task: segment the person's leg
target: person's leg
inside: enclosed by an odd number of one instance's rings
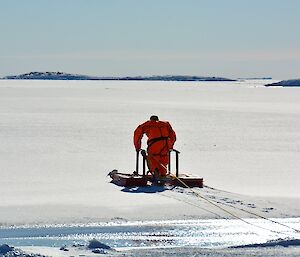
[[[169,161],[169,157],[168,155],[169,151],[166,146],[166,142],[164,141],[159,141],[147,148],[149,158],[148,158],[150,172],[151,171],[154,175],[154,171],[156,170],[158,171],[160,176],[166,176],[167,172],[167,168],[166,170]]]
[[[160,166],[158,162],[157,163],[157,158],[155,157],[150,153],[147,158],[148,158],[148,166],[149,170],[153,175],[155,171],[155,170],[159,170],[159,166]]]

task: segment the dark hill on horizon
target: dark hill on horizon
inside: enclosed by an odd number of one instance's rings
[[[3,77],[2,79],[21,79],[44,80],[119,80],[126,81],[130,80],[147,81],[235,81],[237,80],[220,77],[214,77],[196,76],[174,75],[165,75],[143,76],[137,76],[115,77],[101,77],[84,75],[76,74],[72,74],[61,72],[32,72],[18,75],[12,75]]]
[[[264,86],[268,87],[274,87],[278,86],[285,87],[300,87],[300,79],[292,79],[290,80],[283,80],[279,82],[268,84]]]

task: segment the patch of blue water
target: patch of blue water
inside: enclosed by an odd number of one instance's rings
[[[184,220],[162,221],[130,222],[116,222],[92,224],[86,224],[33,226],[11,227],[4,227],[0,228],[0,244],[6,244],[16,246],[41,246],[60,247],[64,245],[70,246],[75,244],[86,245],[90,239],[96,239],[114,248],[164,247],[172,247],[189,246],[205,248],[218,248],[248,244],[263,243],[269,240],[274,240],[280,238],[299,238],[300,235],[288,228],[270,222],[265,220],[255,219],[249,219],[246,221],[256,226],[252,226],[239,220],[220,220]],[[300,229],[300,218],[275,220],[296,229]],[[271,232],[278,231],[278,233]]]

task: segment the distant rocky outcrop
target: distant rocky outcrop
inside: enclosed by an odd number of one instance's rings
[[[156,81],[234,81],[236,80],[220,77],[213,77],[195,76],[175,75],[158,75],[154,76],[146,76],[126,77],[122,77],[112,78],[115,80],[137,80]]]
[[[62,72],[32,72],[28,73],[24,73],[26,74],[7,76],[2,79],[24,79],[43,80],[97,80],[98,78],[96,77],[84,75],[75,74],[71,74]]]
[[[278,82],[264,85],[267,87],[274,86],[290,87],[300,87],[300,79],[295,79],[291,80],[285,80]]]
[[[46,256],[39,254],[30,253],[26,253],[19,249],[17,249],[6,244],[2,244],[4,245],[0,245],[0,257],[46,257]]]
[[[278,247],[280,246],[285,247],[296,246],[300,246],[300,239],[277,239],[275,240],[271,240],[264,243],[260,243],[244,245],[229,247],[230,248],[251,248],[268,247]]]
[[[102,243],[99,241],[95,239],[91,239],[93,240],[90,240],[88,245],[87,248],[90,249],[98,249],[96,248],[109,250],[113,249],[111,247],[107,245]]]
[[[13,251],[14,249],[14,247],[10,247],[9,245],[5,244],[1,245],[0,246],[0,256],[8,253],[9,252]]]
[[[45,80],[123,80],[128,81],[132,80],[143,81],[234,81],[236,80],[220,77],[212,77],[196,76],[174,75],[166,75],[144,76],[137,76],[115,77],[101,77],[84,75],[76,74],[72,74],[61,72],[31,72],[26,74],[7,76],[2,79],[22,79]]]
[[[270,80],[273,78],[271,77],[250,77],[246,78],[237,78],[240,80]]]

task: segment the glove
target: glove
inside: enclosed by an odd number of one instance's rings
[[[142,156],[146,158],[147,156],[146,151],[144,150],[142,150],[141,153]]]

